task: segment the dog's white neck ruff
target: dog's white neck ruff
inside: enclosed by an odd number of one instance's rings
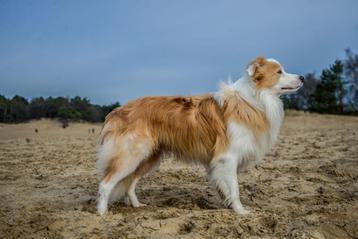
[[[270,91],[270,89],[265,89],[259,90],[255,88],[254,83],[246,73],[244,76],[235,82],[224,83],[225,90],[232,90],[237,94],[249,104],[265,113],[267,119],[270,125],[268,132],[258,137],[253,135],[260,142],[256,142],[257,145],[245,155],[242,156],[245,157],[254,154],[256,157],[256,162],[261,160],[265,154],[276,143],[280,128],[282,124],[284,115],[283,106],[282,102],[277,94]],[[219,105],[223,105],[225,100],[225,96],[220,88],[220,90],[214,94],[214,96]],[[237,141],[243,138],[238,135],[230,138],[233,141]],[[245,126],[245,131],[250,131],[250,134],[255,134],[246,127]],[[227,129],[230,131],[230,121]],[[247,146],[251,146],[253,144],[248,143]],[[234,133],[229,132],[230,136]]]

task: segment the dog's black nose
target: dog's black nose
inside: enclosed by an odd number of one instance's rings
[[[299,75],[299,80],[303,83],[305,79],[305,77],[301,75],[300,77]]]

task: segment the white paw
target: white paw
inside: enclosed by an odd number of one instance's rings
[[[99,202],[97,206],[97,210],[98,214],[103,215],[107,212],[107,206],[100,202]]]
[[[244,208],[240,208],[242,209],[235,210],[235,212],[241,215],[247,215],[251,212],[250,211]]]
[[[133,207],[138,208],[139,207],[143,207],[147,206],[147,204],[139,203],[135,204],[133,204]]]
[[[233,206],[234,211],[239,214],[242,215],[246,215],[250,213],[250,211],[246,209],[242,206]]]

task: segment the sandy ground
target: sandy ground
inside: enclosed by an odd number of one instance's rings
[[[0,238],[7,238],[358,238],[358,118],[292,113],[285,120],[278,144],[266,158],[264,163],[239,176],[242,203],[251,209],[251,214],[243,217],[235,214],[232,210],[223,208],[215,191],[207,182],[203,169],[166,161],[162,163],[160,168],[140,182],[137,191],[140,200],[149,206],[141,208],[131,208],[120,202],[113,204],[108,215],[100,216],[95,213],[95,207],[98,181],[94,169],[96,157],[96,139],[101,125],[81,124],[70,124],[70,128],[62,129],[58,122],[45,120],[15,125],[0,124]]]

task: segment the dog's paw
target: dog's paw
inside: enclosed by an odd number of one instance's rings
[[[250,214],[250,211],[244,208],[237,210],[236,212],[241,215],[246,215]]]
[[[107,213],[107,208],[101,207],[97,207],[97,212],[99,215],[103,215]]]
[[[99,215],[103,215],[107,213],[108,210],[107,203],[103,202],[104,201],[99,201],[97,205],[97,212]]]
[[[133,207],[138,208],[139,207],[143,207],[147,206],[147,204],[139,203],[138,204],[134,204]]]
[[[241,206],[242,207],[235,207],[233,208],[236,213],[240,215],[247,215],[251,212],[250,211]]]

